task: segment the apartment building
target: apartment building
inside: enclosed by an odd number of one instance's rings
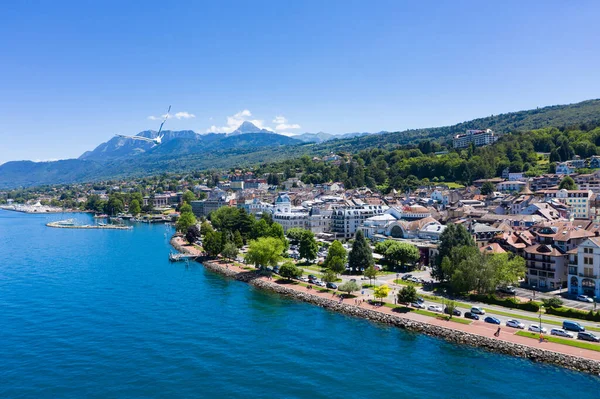
[[[498,138],[491,129],[486,129],[484,130],[467,130],[465,134],[461,134],[457,135],[453,138],[453,144],[454,148],[463,148],[467,147],[472,143],[476,146],[482,146],[491,144],[495,142]]]
[[[576,295],[584,294],[593,297],[600,297],[600,237],[595,236],[589,238],[583,242],[576,248],[569,252],[568,275],[568,287],[569,293]]]
[[[348,239],[353,237],[358,229],[365,220],[371,217],[384,214],[389,208],[387,205],[362,205],[360,206],[354,206],[340,207],[332,211],[331,220],[331,231],[335,234],[336,238]]]

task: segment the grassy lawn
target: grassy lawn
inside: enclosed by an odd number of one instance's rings
[[[448,186],[449,189],[458,189],[463,188],[466,186],[453,182],[440,182],[440,185],[444,185]]]
[[[570,346],[596,351],[600,351],[600,345],[593,343],[574,339],[555,337],[556,336],[545,335],[544,337],[547,341]],[[515,334],[517,335],[534,339],[539,340],[539,334],[530,332],[523,331],[519,331]]]
[[[448,316],[442,314],[421,309],[417,309],[405,306],[399,306],[388,303],[384,303],[384,306],[388,307],[393,309],[399,313],[408,313],[410,312],[426,316],[431,317],[439,318],[462,324],[471,324],[471,320],[454,317],[448,320]]]
[[[407,281],[400,279],[396,279],[392,281],[396,284],[403,285],[413,285],[417,287],[419,287],[423,285],[420,283],[416,283]]]

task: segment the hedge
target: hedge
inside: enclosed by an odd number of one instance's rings
[[[594,321],[600,321],[600,311],[594,313],[592,309],[588,312],[582,311],[576,309],[561,307],[557,308],[547,308],[545,313],[567,318],[571,318],[583,320]]]
[[[538,312],[540,308],[540,303],[535,301],[523,302],[518,301],[513,298],[509,298],[503,299],[499,298],[493,294],[484,295],[482,294],[470,294],[469,296],[470,300],[495,305],[516,309],[519,309],[532,312]]]

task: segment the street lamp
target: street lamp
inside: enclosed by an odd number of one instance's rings
[[[542,324],[542,310],[543,306],[541,305],[540,304],[539,313],[539,320],[540,338],[540,342],[542,342],[543,333]]]
[[[396,273],[396,280],[399,280],[399,273]]]
[[[562,285],[562,279],[559,279],[559,296],[561,295]]]
[[[532,285],[533,300],[535,300],[535,291],[536,285]]]

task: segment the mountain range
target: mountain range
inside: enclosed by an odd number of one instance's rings
[[[600,121],[600,100],[589,100],[574,104],[553,106],[486,117],[449,126],[424,129],[415,129],[396,132],[362,133],[350,133],[342,135],[333,135],[326,133],[307,133],[289,137],[260,128],[248,121],[244,122],[234,131],[228,134],[220,133],[200,134],[190,130],[178,131],[163,131],[162,144],[156,145],[150,142],[117,136],[74,159],[49,162],[15,161],[0,165],[0,188],[9,188],[113,179],[156,174],[166,172],[220,168],[240,167],[305,155],[318,155],[334,151],[356,152],[368,148],[385,148],[418,142],[424,139],[446,141],[453,135],[469,129],[490,128],[500,133],[535,129],[550,126],[559,127]],[[152,138],[158,136],[156,131],[142,131],[137,136]]]

